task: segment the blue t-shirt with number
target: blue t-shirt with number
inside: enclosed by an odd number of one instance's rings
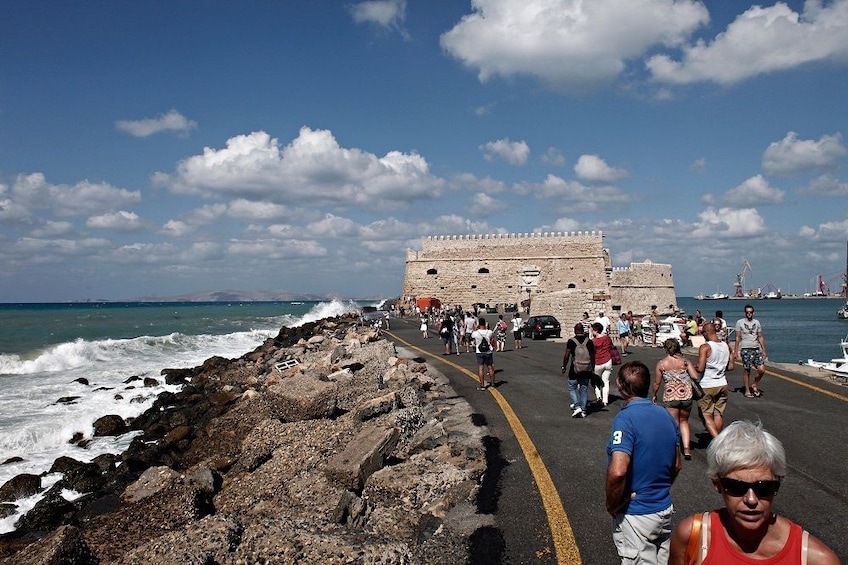
[[[627,497],[633,492],[637,494],[621,512],[632,515],[642,515],[655,513],[667,509],[672,503],[670,490],[673,480],[673,470],[676,463],[679,438],[679,433],[674,421],[666,409],[656,405],[647,399],[638,398],[629,401],[614,419],[611,436],[607,446],[607,451],[609,458],[614,451],[621,451],[629,455],[631,459],[625,490]]]

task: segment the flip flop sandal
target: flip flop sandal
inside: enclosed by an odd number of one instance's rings
[[[762,391],[761,391],[758,389],[753,389],[752,392],[753,396],[757,398],[760,398],[762,395]]]
[[[747,398],[754,398],[754,394],[753,393],[749,391],[750,392],[745,392],[744,396]]]

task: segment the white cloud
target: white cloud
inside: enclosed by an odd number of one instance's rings
[[[748,237],[762,235],[766,232],[765,221],[754,208],[734,209],[725,207],[717,209],[710,207],[699,214],[699,221],[690,232],[692,237],[700,237],[712,239]]]
[[[809,186],[802,188],[797,191],[801,194],[805,194],[827,196],[848,196],[848,183],[843,182],[832,176],[828,175],[822,175],[811,182]]]
[[[116,129],[128,133],[133,136],[138,137],[147,137],[162,132],[172,132],[182,136],[187,136],[191,130],[196,129],[198,123],[188,119],[177,111],[173,109],[165,114],[161,114],[154,118],[150,118],[138,120],[119,120],[115,122]]]
[[[609,209],[611,204],[620,205],[630,202],[630,197],[625,193],[615,187],[606,185],[598,185],[588,186],[576,181],[568,181],[550,173],[542,183],[519,183],[515,185],[515,191],[519,194],[533,194],[538,198],[557,198],[572,207],[577,202],[580,210],[585,212]]]
[[[790,132],[780,141],[771,143],[764,153],[762,159],[763,170],[768,174],[787,175],[809,170],[825,170],[833,167],[838,158],[848,155],[848,151],[842,141],[841,133],[822,136],[818,141],[812,140],[800,140],[795,132]]]
[[[519,166],[526,164],[531,150],[525,141],[511,142],[508,137],[493,142],[489,142],[478,147],[484,154],[484,158],[488,161],[493,161],[495,157],[499,157],[509,164]]]
[[[657,81],[668,83],[683,84],[704,81],[712,81],[723,84],[735,83],[757,75],[791,69],[810,62],[832,60],[845,61],[848,56],[848,0],[836,0],[824,8],[820,0],[807,0],[803,14],[796,13],[783,2],[767,7],[755,5],[739,16],[710,43],[700,40],[694,44],[683,48],[681,61],[677,61],[665,54],[655,55],[648,60],[647,67]]]
[[[707,167],[707,160],[704,158],[698,158],[690,164],[688,170],[692,172],[701,173],[705,171]]]
[[[284,240],[272,239],[254,240],[232,241],[227,244],[227,253],[231,255],[241,255],[271,260],[323,257],[327,255],[327,251],[324,247],[313,241],[289,239]]]
[[[558,149],[553,147],[549,147],[546,152],[541,158],[541,162],[546,165],[560,167],[566,165],[566,158]]]
[[[406,36],[403,26],[405,20],[406,4],[406,0],[368,0],[352,5],[350,8],[351,15],[356,23],[371,23],[387,29],[395,30]]]
[[[121,232],[131,232],[141,230],[145,228],[145,224],[138,215],[132,212],[122,211],[118,211],[90,217],[86,222],[86,226],[95,229],[103,229]]]
[[[263,220],[277,220],[285,218],[291,213],[289,207],[277,204],[266,202],[259,202],[242,199],[231,201],[227,208],[227,213],[232,217],[244,220],[258,221]]]
[[[755,175],[729,191],[723,197],[724,203],[730,206],[742,208],[760,205],[776,204],[782,202],[785,194],[784,191],[777,189],[771,186],[762,175]]]
[[[50,238],[70,234],[74,229],[72,223],[65,221],[59,221],[45,220],[41,225],[34,229],[32,231],[30,235],[36,238]]]
[[[158,173],[154,175],[154,182],[170,187],[174,192],[210,196],[218,194],[241,196],[277,203],[297,203],[302,204],[320,202],[344,206],[355,205],[382,206],[387,204],[408,205],[414,200],[431,199],[439,197],[445,181],[431,175],[427,161],[418,154],[390,151],[383,158],[358,149],[341,148],[331,132],[304,127],[290,144],[281,148],[277,140],[261,131],[229,138],[224,149],[205,148],[202,154],[181,161],[173,175]]]
[[[576,231],[580,229],[580,222],[576,220],[569,218],[560,218],[553,224],[552,229],[555,231],[569,232]]]
[[[535,77],[546,83],[565,88],[581,88],[613,80],[624,70],[627,61],[641,56],[654,46],[663,45],[674,46],[684,42],[694,30],[708,22],[709,14],[701,2],[686,0],[594,0],[587,2],[580,0],[475,0],[472,5],[474,11],[441,36],[441,44],[446,51],[469,67],[477,70],[479,80],[484,82],[495,76],[507,78],[518,75]]]
[[[17,175],[11,189],[12,199],[19,205],[31,210],[40,209],[50,209],[58,216],[77,216],[94,214],[120,207],[138,204],[141,200],[141,192],[115,188],[107,183],[93,183],[86,180],[73,185],[57,185],[49,184],[41,172],[25,175]]]
[[[469,209],[472,210],[474,215],[485,217],[508,208],[507,204],[490,196],[483,192],[479,192],[473,195],[473,196],[468,204]]]
[[[581,155],[573,168],[578,177],[589,182],[614,182],[628,176],[628,172],[623,169],[611,167],[601,158],[596,155]]]

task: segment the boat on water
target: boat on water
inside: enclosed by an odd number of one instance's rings
[[[840,319],[848,319],[848,301],[846,301],[845,305],[844,305],[840,308],[837,311],[837,317]]]
[[[838,358],[834,358],[826,362],[809,359],[805,361],[799,361],[800,365],[812,367],[821,370],[829,372],[835,376],[848,379],[848,336],[840,340],[840,346],[842,353],[842,357]]]
[[[728,299],[729,295],[725,293],[716,292],[709,295],[700,294],[694,297],[695,299],[700,300],[721,300]]]

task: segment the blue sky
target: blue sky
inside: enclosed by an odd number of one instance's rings
[[[848,0],[766,3],[669,0],[404,0],[366,1],[306,0],[133,2],[118,0],[70,2],[33,0],[0,3],[0,302],[130,298],[227,289],[283,290],[360,297],[395,296],[401,289],[406,249],[420,249],[423,237],[437,235],[602,230],[616,267],[646,260],[672,264],[678,296],[729,291],[745,259],[752,265],[745,284],[799,293],[812,289],[819,274],[838,292],[845,266],[848,229]]]

